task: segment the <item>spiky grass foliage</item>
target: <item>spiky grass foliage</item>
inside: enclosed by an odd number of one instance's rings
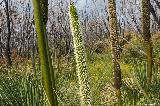
[[[156,68],[153,68],[153,80],[149,91],[148,96],[151,100],[151,102],[149,102],[147,98],[144,94],[146,79],[146,64],[144,59],[141,63],[141,61],[134,59],[136,60],[131,63],[125,63],[121,64],[122,73],[123,77],[122,86],[122,95],[123,105],[126,106],[144,106],[148,104],[149,105],[159,106],[160,102],[160,89],[159,91],[160,85],[160,74]],[[0,105],[5,106],[9,103],[11,103],[15,105],[13,106],[17,106],[17,102],[15,101],[21,101],[19,105],[23,106],[22,103],[26,106],[31,106],[31,104],[27,105],[26,104],[26,102],[24,103],[22,101],[23,98],[16,95],[16,94],[20,95],[20,88],[19,83],[21,85],[22,81],[18,79],[22,78],[25,79],[23,84],[22,85],[25,85],[28,90],[24,91],[23,95],[21,95],[21,96],[26,95],[27,91],[30,96],[27,101],[34,101],[31,99],[35,98],[42,97],[41,93],[37,93],[40,92],[45,92],[41,91],[43,87],[41,84],[35,85],[34,81],[37,79],[38,81],[37,82],[41,83],[40,78],[41,74],[39,69],[35,70],[38,75],[33,74],[27,71],[31,71],[31,63],[26,62],[20,64],[13,69],[16,71],[10,71],[14,73],[7,74],[8,69],[0,68],[0,74],[1,76],[4,72],[3,77],[4,78],[0,78],[0,82],[3,80],[5,86],[6,87],[2,89],[2,85],[0,88],[0,95],[2,95],[0,98]],[[90,85],[93,97],[93,106],[112,106],[116,105],[117,101],[114,88],[113,85],[114,81],[113,83],[114,76],[113,76],[111,64],[112,64],[111,58],[111,54],[105,54],[107,53],[102,54],[98,54],[94,52],[92,56],[94,60],[94,61],[90,60],[89,62],[88,60],[88,65],[91,77],[91,83]],[[56,75],[57,92],[59,104],[61,106],[79,106],[80,104],[79,97],[77,92],[79,91],[78,86],[76,73],[75,66],[74,57],[72,57],[72,63],[71,61],[67,61],[66,57],[60,58],[60,62],[59,71],[56,65],[55,68],[57,70]],[[29,86],[34,86],[35,88],[33,89],[40,89],[40,91],[36,91],[38,96],[35,96],[34,92],[33,94],[32,94],[30,88]],[[43,101],[37,100],[39,104],[35,105],[32,105],[34,106],[38,106],[46,102],[45,99]],[[14,87],[10,90],[5,89],[7,88],[11,88],[9,83],[15,84],[14,85]],[[3,79],[7,79],[8,74],[11,78],[11,80],[7,81]],[[37,77],[33,82],[33,76]],[[12,93],[13,91],[15,96],[13,98]],[[3,105],[1,101],[2,99],[8,102],[3,101]],[[56,64],[57,60],[53,62]],[[24,100],[25,102],[27,96],[25,96],[25,100]],[[30,66],[29,67],[26,65],[30,64]],[[14,81],[14,78],[18,80]],[[46,95],[43,95],[44,99]],[[11,90],[13,89],[15,89],[15,91]],[[37,65],[36,63],[36,67],[38,67]],[[125,73],[123,73],[124,71],[125,69]],[[28,73],[27,75],[24,73]],[[138,81],[138,85],[137,87],[137,83]]]
[[[36,29],[38,36],[38,47],[39,47],[38,51],[39,49],[40,64],[42,72],[42,74],[44,85],[45,91],[48,99],[51,106],[56,106],[58,105],[56,93],[55,93],[56,91],[55,86],[53,82],[54,82],[52,66],[51,65],[51,61],[50,57],[51,58],[49,54],[49,50],[47,42],[46,32],[45,25],[46,23],[44,22],[46,17],[44,17],[44,13],[42,13],[42,9],[44,8],[41,8],[42,4],[39,3],[45,3],[43,2],[39,2],[39,0],[33,0],[34,14],[35,26],[36,24]],[[44,4],[43,5],[44,6],[48,6]]]
[[[90,106],[91,104],[90,89],[89,84],[88,71],[86,61],[86,56],[84,44],[83,37],[81,30],[80,25],[78,18],[77,12],[76,8],[72,2],[69,7],[70,24],[71,29],[72,33],[74,46],[74,50],[76,61],[76,65],[78,78],[79,86],[79,91],[81,106]]]
[[[143,62],[139,62],[135,63],[136,65],[136,67],[135,67],[131,65],[129,69],[128,67],[125,71],[126,74],[124,75],[124,67],[122,70],[124,77],[122,87],[122,94],[125,98],[124,99],[124,104],[127,105],[143,106],[146,105],[153,105],[158,106],[160,103],[159,94],[159,90],[157,89],[159,85],[159,82],[156,82],[160,80],[159,73],[155,72],[154,74],[153,72],[153,81],[147,93],[145,90],[149,88],[146,88],[145,86],[147,81],[146,78],[147,78],[146,73],[146,64],[144,60]],[[125,67],[126,69],[126,66]]]
[[[12,72],[0,73],[0,106],[44,106],[46,105],[45,96],[43,92],[43,88],[41,83],[39,73],[38,74],[36,70],[33,74],[30,74],[22,75],[18,73],[14,70],[12,70]]]

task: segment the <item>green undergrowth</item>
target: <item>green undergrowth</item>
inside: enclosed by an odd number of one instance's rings
[[[18,70],[17,69],[16,71],[14,66],[11,70],[4,69],[6,70],[0,70],[0,106],[46,106],[47,102],[46,103],[46,98],[43,89],[42,84],[40,80],[40,71],[37,69],[33,71],[26,63],[27,66],[23,65],[24,66],[17,66]],[[21,69],[18,68],[22,67],[21,68]]]
[[[10,72],[4,68],[0,68],[0,106],[43,106],[47,105],[45,95],[43,91],[43,86],[42,86],[39,66],[40,65],[36,64],[36,70],[33,70],[31,64],[31,60],[23,63],[15,65]],[[160,105],[160,95],[159,97],[160,92],[159,88],[160,88],[160,71],[158,66],[154,64],[153,77],[152,82],[150,86],[149,93],[146,92],[146,66],[145,59],[134,58],[134,61],[126,62],[131,58],[123,57],[121,63],[122,74],[123,78],[122,83],[122,98],[124,106],[144,106],[146,105],[151,106],[156,106]],[[87,57],[88,62],[87,62],[89,69],[89,78],[91,89],[92,98],[92,102],[93,106],[115,106],[117,101],[114,90],[113,83],[114,78],[113,78],[111,53],[93,53],[92,55],[88,54]],[[68,57],[70,58],[63,57],[55,59],[53,63],[55,71],[56,84],[59,106],[79,106],[78,86],[77,79],[75,63],[73,56]],[[156,55],[154,59],[157,59]]]

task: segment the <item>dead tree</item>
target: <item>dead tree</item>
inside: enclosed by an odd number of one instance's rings
[[[8,32],[7,37],[6,47],[5,54],[7,62],[7,64],[9,67],[12,66],[11,54],[10,47],[10,42],[11,34],[10,21],[9,7],[9,3],[8,0],[4,0],[5,4],[5,10],[7,18],[7,28]]]

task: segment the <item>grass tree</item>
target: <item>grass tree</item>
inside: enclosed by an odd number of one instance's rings
[[[119,46],[118,33],[117,33],[118,31],[117,22],[116,9],[116,5],[115,0],[108,0],[109,12],[109,26],[111,41],[112,45],[111,43],[112,56],[112,60],[114,75],[114,86],[116,90],[116,93],[118,101],[118,105],[120,106],[122,105],[121,94],[120,88],[121,86],[121,71],[119,62],[120,58],[120,51]]]
[[[152,69],[152,44],[151,40],[150,27],[150,0],[142,0],[142,29],[144,41],[145,49],[146,53],[147,67],[147,84],[149,85],[151,83]]]
[[[91,106],[90,88],[89,85],[88,77],[88,73],[86,61],[86,57],[84,43],[83,36],[81,30],[79,21],[76,8],[74,5],[74,3],[70,3],[69,9],[70,21],[70,25],[72,33],[73,40],[74,46],[74,50],[76,61],[76,65],[78,78],[79,86],[79,90],[81,106]]]
[[[46,30],[46,26],[48,19],[48,0],[40,0],[41,14],[43,17],[42,16],[43,20],[42,18],[43,24],[45,26],[43,26],[45,34],[45,38],[46,46],[47,51],[45,52],[47,52],[49,65],[51,77],[52,83],[52,84],[55,91],[56,89],[54,78],[54,73],[52,63],[51,57],[49,49],[48,40]]]
[[[47,22],[48,14],[48,2],[47,0],[43,0],[39,1],[40,0],[33,0],[34,12],[34,17],[36,28],[37,33],[38,37],[37,36],[38,40],[38,43],[40,62],[42,72],[42,76],[44,84],[45,91],[49,102],[50,106],[58,106],[57,97],[55,91],[55,85],[54,80],[52,74],[53,76],[53,70],[52,72],[53,68],[51,66],[51,58],[49,54],[49,50],[46,34],[46,27],[45,27]]]

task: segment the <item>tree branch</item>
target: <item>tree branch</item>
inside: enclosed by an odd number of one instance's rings
[[[150,2],[150,11],[154,19],[160,28],[160,20],[158,18],[158,16],[157,16],[154,8],[153,5],[152,6]],[[157,0],[157,2],[158,2],[158,1]]]

